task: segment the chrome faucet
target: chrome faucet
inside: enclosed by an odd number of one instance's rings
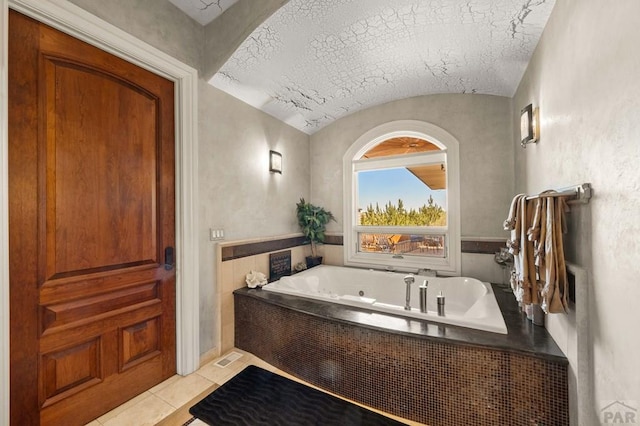
[[[411,274],[404,277],[404,281],[406,285],[406,298],[404,310],[411,310],[410,300],[411,292],[411,284],[415,283],[415,279],[414,275]]]
[[[427,298],[428,280],[424,280],[422,285],[419,286],[420,308],[420,312],[423,313],[427,313]]]

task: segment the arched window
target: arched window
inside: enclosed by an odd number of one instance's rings
[[[344,172],[344,241],[346,265],[368,267],[391,267],[402,270],[432,269],[448,275],[460,275],[459,157],[457,140],[445,130],[430,123],[410,120],[403,120],[383,124],[362,135],[349,149],[343,158]]]

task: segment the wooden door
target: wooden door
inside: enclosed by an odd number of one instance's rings
[[[175,270],[165,255],[165,247],[174,247],[174,83],[12,11],[9,18],[9,157],[11,420],[12,425],[81,425],[175,374]]]

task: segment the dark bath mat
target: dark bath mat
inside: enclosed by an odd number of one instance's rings
[[[318,425],[371,426],[402,425],[402,423],[320,391],[278,375],[251,364],[238,374],[188,410],[193,415],[212,426],[243,425],[252,426],[263,425],[267,426],[282,425]]]

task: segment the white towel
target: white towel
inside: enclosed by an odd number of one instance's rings
[[[513,198],[508,217],[504,222],[504,230],[511,230],[510,237],[505,244],[509,248],[509,252],[515,256],[519,251],[521,232],[520,233],[521,223],[521,215],[519,214],[520,202],[525,195],[526,194],[518,194]]]
[[[519,284],[522,290],[522,303],[526,304],[539,304],[539,297],[535,283],[536,279],[534,256],[533,242],[529,240],[527,234],[529,227],[533,220],[535,200],[528,201],[526,197],[522,197],[520,203],[520,213],[522,216],[521,222],[520,251],[519,256],[521,259],[521,270]]]
[[[503,222],[504,229],[510,231],[510,236],[506,243],[510,253],[514,256],[514,263],[510,281],[512,289],[518,301],[522,300],[521,272],[522,270],[522,260],[520,253],[522,221],[521,209],[521,203],[525,198],[525,194],[518,194],[513,198],[507,219]]]

